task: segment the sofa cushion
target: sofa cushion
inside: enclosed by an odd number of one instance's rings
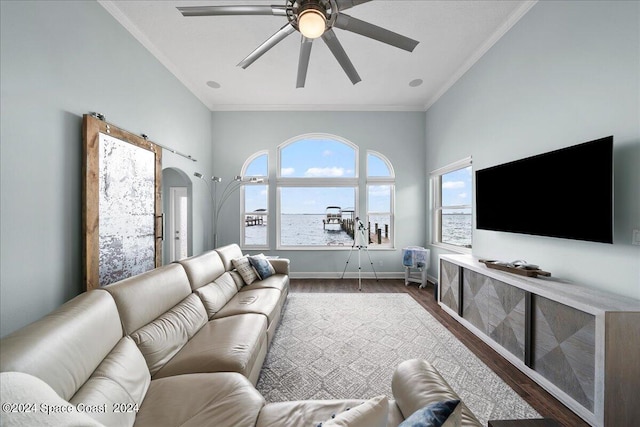
[[[242,252],[240,248],[237,244],[231,244],[214,249],[219,254],[224,266],[226,271],[230,271],[234,269],[232,262],[232,260],[243,257]]]
[[[278,273],[263,280],[257,281],[251,284],[252,285],[247,285],[241,288],[239,292],[243,292],[256,289],[266,289],[270,288],[277,289],[284,293],[288,293],[289,283],[289,277]]]
[[[0,371],[15,371],[30,374],[41,379],[51,386],[59,396],[67,400],[71,398],[123,336],[122,328],[116,305],[112,297],[105,291],[99,289],[80,294],[43,318],[3,338],[0,348]]]
[[[230,272],[225,272],[213,282],[205,286],[199,288],[194,291],[201,299],[205,308],[208,318],[211,318],[227,304],[237,293],[238,289],[234,280]]]
[[[225,268],[219,255],[216,251],[212,250],[199,255],[181,260],[179,262],[184,268],[189,280],[192,289],[195,290],[203,286],[207,285],[215,280],[225,272]]]
[[[115,299],[124,329],[125,334],[130,334],[159,317],[191,294],[191,287],[185,271],[181,264],[173,263],[101,288],[107,290]]]
[[[388,415],[388,400],[386,396],[382,395],[371,399],[345,411],[334,415],[324,423],[319,424],[319,426],[326,427],[386,427]]]
[[[271,263],[267,259],[262,253],[258,255],[250,256],[248,258],[252,267],[254,268],[260,280],[263,280],[275,274],[275,270]]]
[[[185,427],[222,427],[226,426],[241,427],[254,427],[260,410],[264,404],[264,399],[246,378],[236,373],[213,373],[209,374],[188,374],[153,380],[136,419],[136,427],[178,426]]]
[[[434,367],[425,360],[418,359],[406,360],[397,366],[392,378],[392,391],[397,404],[404,416],[406,418],[418,410],[432,403],[449,400],[460,400],[458,396]],[[460,407],[462,426],[483,426],[461,400]]]
[[[249,285],[259,279],[259,277],[253,266],[251,264],[248,256],[245,256],[231,260],[234,267],[241,276],[245,284]]]
[[[246,314],[209,321],[162,369],[157,371],[154,378],[160,378],[188,373],[209,372],[238,372],[249,378],[254,376],[257,381],[256,366],[258,374],[266,353],[266,336],[267,322],[265,316],[257,314]]]
[[[149,387],[150,377],[144,357],[131,338],[124,337],[97,368],[89,379],[69,401],[75,405],[86,405],[90,407],[100,407],[106,404],[105,411],[91,411],[90,416],[106,426],[133,426],[135,419],[135,409],[139,408]],[[114,404],[123,405],[116,408],[128,408],[132,411],[114,412]]]
[[[436,402],[418,410],[411,415],[397,427],[456,427],[460,426],[460,410],[461,406],[459,400],[448,400],[446,401]]]
[[[190,294],[181,302],[148,324],[137,330],[130,335],[144,356],[152,376],[179,351],[207,322],[207,317],[205,309],[199,297],[195,294]]]
[[[364,400],[348,399],[346,400],[315,400],[293,401],[269,403],[263,408],[257,422],[256,427],[271,427],[276,426],[299,427],[315,427],[320,423],[325,422],[333,416],[342,413],[349,408],[353,408],[363,403]],[[388,401],[388,416],[387,421],[383,426],[396,427],[404,419],[394,401]]]
[[[275,289],[255,289],[237,293],[220,311],[215,314],[214,319],[248,313],[253,313],[262,314],[267,317],[269,326],[274,321],[278,321],[281,307],[280,302],[281,292]]]
[[[61,398],[47,383],[38,378],[22,372],[1,372],[0,377],[0,394],[3,405],[2,426],[12,427],[25,426],[53,427],[66,426],[98,427],[103,426],[86,414],[76,410],[75,406]],[[5,410],[5,404],[25,404],[23,410],[9,411]],[[44,409],[48,408],[64,408],[65,411],[54,411],[47,413]]]

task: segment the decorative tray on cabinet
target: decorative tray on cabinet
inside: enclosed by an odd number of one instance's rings
[[[536,266],[526,266],[528,265],[515,266],[514,263],[507,263],[495,260],[490,260],[480,259],[478,261],[484,264],[489,268],[503,271],[529,277],[534,277],[541,276],[550,277],[552,273],[541,270]]]

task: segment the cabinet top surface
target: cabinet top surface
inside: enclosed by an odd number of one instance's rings
[[[504,282],[522,289],[593,314],[598,314],[608,311],[640,311],[640,301],[600,290],[588,288],[577,284],[552,278],[540,277],[536,278],[518,275],[490,268],[479,262],[479,258],[470,255],[444,254],[439,258],[448,261],[463,267]]]

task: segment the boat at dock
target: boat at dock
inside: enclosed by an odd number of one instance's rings
[[[328,206],[325,211],[325,217],[323,220],[323,228],[328,224],[342,224],[342,211],[341,207],[337,206]]]

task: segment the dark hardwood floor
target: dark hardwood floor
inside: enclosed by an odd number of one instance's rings
[[[437,319],[489,367],[496,373],[543,417],[552,418],[565,427],[588,427],[588,424],[524,374],[490,347],[470,332],[440,308],[434,298],[433,286],[429,285],[421,290],[415,282],[406,287],[403,280],[397,279],[392,280],[386,279],[377,280],[371,279],[362,279],[362,292],[373,293],[408,293],[423,307]],[[340,293],[358,292],[358,279],[291,279],[290,291],[294,293],[299,292]]]

